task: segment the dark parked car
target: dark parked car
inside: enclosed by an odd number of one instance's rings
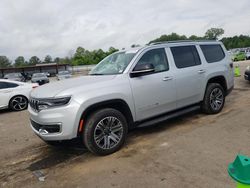
[[[249,65],[246,69],[244,76],[245,80],[246,80],[250,81],[250,67]]]
[[[25,79],[22,75],[21,73],[8,73],[10,74],[6,74],[4,77],[4,79],[8,79],[14,81],[19,81],[24,82],[25,80]]]
[[[35,73],[32,75],[31,82],[34,83],[39,83],[37,84],[42,85],[46,83],[49,83],[49,80],[45,73]]]
[[[246,52],[246,59],[249,60],[250,60],[250,52]]]

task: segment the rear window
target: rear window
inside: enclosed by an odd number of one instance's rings
[[[177,68],[184,68],[199,65],[201,64],[200,58],[197,51],[195,46],[180,46],[176,47],[171,47],[171,51],[173,55],[175,63]]]
[[[205,57],[206,61],[209,63],[213,63],[218,62],[224,59],[225,55],[225,54],[221,46],[222,45],[216,44],[218,45],[200,45],[201,48]]]

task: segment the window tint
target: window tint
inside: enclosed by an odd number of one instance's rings
[[[4,82],[0,82],[0,89],[4,89],[7,88],[7,84]]]
[[[18,86],[19,85],[14,83],[0,82],[0,89],[13,88],[14,88]]]
[[[212,63],[220,61],[225,58],[225,54],[222,48],[221,49],[221,45],[217,44],[219,45],[200,45],[201,48],[205,57],[207,62],[210,63]]]
[[[177,68],[182,68],[194,66],[202,64],[201,63],[200,58],[198,54],[197,50],[195,46],[180,46],[176,47],[171,47],[171,51],[173,55],[175,63]]]
[[[149,51],[144,54],[138,62],[137,65],[148,64],[152,64],[154,66],[155,72],[158,72],[170,70],[169,69],[167,58],[166,56],[165,49],[161,48],[159,49],[154,49]]]
[[[18,84],[12,83],[7,83],[7,87],[10,88],[14,88],[18,86]]]

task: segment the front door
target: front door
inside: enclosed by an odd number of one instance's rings
[[[136,65],[145,64],[153,64],[155,71],[152,73],[138,77],[130,78],[130,82],[133,95],[136,112],[136,121],[138,121],[152,117],[167,112],[176,108],[176,91],[174,77],[169,66],[167,56],[164,48],[159,48],[155,49],[152,49],[145,52],[140,58]]]

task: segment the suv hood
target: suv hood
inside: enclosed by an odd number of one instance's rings
[[[61,92],[70,91],[75,88],[81,87],[86,88],[86,92],[88,86],[99,83],[108,81],[113,79],[116,75],[107,75],[103,76],[83,76],[75,78],[68,79],[60,81],[56,81],[42,86],[40,86],[33,90],[31,94],[31,97],[36,98],[51,98],[56,96],[60,94]]]

